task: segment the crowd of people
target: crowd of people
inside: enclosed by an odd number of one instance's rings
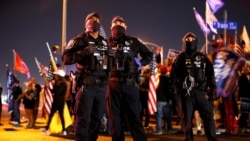
[[[35,126],[35,122],[37,118],[38,114],[39,103],[40,93],[42,89],[41,85],[37,83],[35,78],[32,78],[31,80],[25,83],[26,88],[23,91],[22,85],[21,87],[20,82],[21,81],[17,80],[12,84],[11,83],[10,92],[11,92],[8,99],[8,112],[10,115],[10,123],[15,126],[21,126],[20,115],[21,117],[20,109],[20,105],[23,104],[24,106],[24,108],[25,114],[28,120],[28,124],[27,124],[26,128],[34,128]]]
[[[71,114],[74,115],[74,132],[76,141],[93,141],[97,140],[102,126],[103,117],[107,117],[105,124],[107,132],[111,135],[112,141],[121,141],[125,139],[125,133],[129,131],[134,141],[147,141],[147,136],[145,130],[149,128],[152,115],[149,114],[148,104],[149,94],[148,96],[150,78],[152,69],[147,66],[153,61],[154,53],[158,59],[161,51],[153,52],[137,37],[126,34],[127,26],[123,17],[119,16],[113,16],[110,27],[111,33],[110,37],[105,38],[100,33],[100,29],[102,18],[97,12],[93,12],[86,15],[84,26],[85,30],[74,37],[70,39],[62,55],[62,61],[64,65],[70,65],[75,64],[74,80],[61,69],[54,72],[54,86],[51,90],[54,98],[51,110],[46,127],[42,132],[49,135],[49,128],[51,120],[55,112],[59,110],[59,115],[61,119],[62,129],[63,135],[67,135],[63,112],[64,104],[67,104]],[[194,124],[197,125],[197,134],[201,134],[201,128],[204,127],[204,132],[208,140],[213,141],[217,141],[216,134],[216,125],[214,101],[219,101],[224,109],[219,108],[226,129],[225,134],[247,133],[249,114],[248,112],[241,113],[237,105],[237,100],[244,98],[249,99],[250,73],[248,65],[238,70],[240,75],[238,83],[238,89],[229,97],[222,97],[217,94],[216,89],[215,73],[213,66],[213,60],[221,47],[224,45],[221,36],[215,44],[211,44],[214,50],[211,58],[205,54],[198,51],[198,38],[193,32],[189,32],[183,36],[183,51],[175,58],[166,58],[164,66],[160,63],[162,60],[157,59],[156,72],[159,79],[159,83],[156,89],[156,101],[157,112],[153,115],[156,120],[154,135],[177,133],[173,131],[173,114],[177,115],[181,127],[180,132],[184,134],[186,141],[193,141],[194,135],[193,130]],[[19,81],[11,87],[12,95],[10,107],[13,106],[9,111],[11,114],[11,123],[16,126],[20,125],[20,103],[23,102],[28,122],[26,128],[34,128],[37,117],[38,109],[42,87],[37,83],[34,77],[27,83],[27,87],[24,91],[20,86]],[[49,83],[45,85],[49,88]]]
[[[46,119],[47,120],[47,124],[45,128],[46,129],[41,131],[47,134],[51,134],[48,132],[50,131],[46,132],[49,128],[51,120],[54,114],[58,111],[62,122],[63,135],[67,135],[64,123],[64,114],[63,112],[64,108],[64,104],[66,105],[70,113],[71,111],[71,116],[73,116],[73,101],[71,89],[72,85],[71,86],[72,79],[69,79],[69,75],[66,75],[65,71],[59,69],[58,71],[53,72],[54,77],[52,83],[46,81],[44,85],[39,84],[35,78],[31,78],[31,79],[24,83],[25,89],[21,86],[20,82],[16,76],[16,80],[10,84],[10,93],[7,100],[8,106],[8,112],[10,116],[9,123],[17,127],[22,127],[23,122],[21,120],[21,106],[24,110],[24,116],[27,121],[25,128],[28,129],[35,128],[33,129],[41,128],[36,126],[36,122],[38,117],[39,116]],[[46,116],[45,105],[46,94],[44,92],[44,87],[50,87],[51,89],[50,90],[53,95],[51,110],[50,114]],[[42,110],[39,115],[39,109],[43,109]],[[48,86],[53,84],[53,87]],[[2,93],[2,86],[1,91]]]

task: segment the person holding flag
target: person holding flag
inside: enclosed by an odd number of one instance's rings
[[[160,135],[164,133],[171,133],[172,127],[172,123],[173,107],[171,95],[169,91],[169,77],[170,71],[168,67],[163,65],[159,67],[159,72],[157,73],[160,73],[159,78],[159,82],[158,86],[156,90],[157,107],[156,116],[156,128],[154,134],[159,135]],[[163,130],[162,126],[163,124],[165,128]]]
[[[179,55],[177,57],[172,65],[172,69],[170,75],[170,88],[176,100],[181,111],[181,117],[184,123],[184,132],[186,141],[194,141],[192,126],[193,116],[196,109],[199,111],[200,115],[204,122],[204,127],[206,136],[209,141],[217,141],[216,136],[216,131],[214,121],[214,115],[212,102],[217,98],[215,77],[213,65],[206,55],[202,53],[197,51],[197,47],[198,41],[196,35],[189,31],[183,38],[184,47],[183,52]]]
[[[229,42],[231,44],[228,44],[220,49],[216,55],[213,63],[216,81],[217,91],[218,96],[220,96],[222,100],[223,106],[223,111],[225,115],[225,125],[226,131],[222,134],[237,134],[238,127],[237,123],[237,119],[239,114],[239,110],[237,104],[236,94],[238,85],[239,73],[239,71],[243,68],[246,63],[246,58],[237,53],[233,50],[234,46]]]
[[[7,95],[8,111],[9,115],[10,113],[11,119],[10,117],[10,122],[13,122],[14,120],[14,102],[13,98],[13,96],[14,98],[12,89],[18,82],[19,84],[19,80],[18,79],[10,69],[8,65],[9,64],[6,64],[7,76],[6,89]]]
[[[11,93],[13,97],[12,101],[13,101],[13,119],[12,123],[11,121],[12,125],[16,126],[20,126],[20,117],[21,113],[20,110],[20,106],[22,99],[22,95],[23,91],[21,86],[20,85],[19,79],[18,81],[17,79],[13,85],[12,85],[11,89]]]
[[[51,91],[53,94],[53,100],[51,109],[50,113],[45,130],[42,130],[42,134],[43,133],[47,135],[50,135],[49,129],[52,119],[57,110],[59,112],[59,116],[62,124],[62,133],[63,135],[67,135],[66,129],[65,126],[64,111],[65,97],[67,86],[65,81],[64,78],[66,74],[65,71],[59,69],[58,71],[53,72],[54,76],[53,83],[53,88]],[[49,83],[46,83],[47,87],[49,87]]]

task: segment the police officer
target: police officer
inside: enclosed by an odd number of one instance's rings
[[[216,132],[214,122],[212,101],[217,98],[216,90],[216,86],[213,65],[205,55],[197,51],[197,43],[198,43],[196,35],[190,32],[189,32],[184,36],[183,40],[185,47],[184,51],[177,57],[172,65],[172,69],[170,74],[171,76],[171,89],[173,93],[175,98],[180,102],[179,104],[182,112],[181,114],[183,118],[184,125],[185,141],[193,141],[192,121],[193,119],[194,110],[198,109],[200,116],[204,122],[204,127],[206,136],[209,141],[216,141]]]
[[[130,131],[134,141],[145,141],[147,140],[140,118],[140,106],[139,89],[137,85],[137,78],[139,78],[138,67],[144,66],[150,63],[152,59],[152,53],[139,39],[125,34],[127,28],[126,24],[124,20],[121,16],[116,16],[112,19],[111,26],[111,36],[107,39],[109,47],[115,50],[114,57],[112,61],[112,66],[111,77],[108,85],[107,98],[107,108],[108,116],[111,127],[112,141],[124,141],[124,127],[127,123]],[[140,61],[137,56],[139,53],[141,57]],[[124,117],[128,118],[125,124]]]
[[[103,37],[99,33],[101,16],[95,12],[86,15],[85,26],[86,30],[70,40],[63,54],[63,63],[66,65],[76,64],[77,72],[76,70],[77,82],[77,86],[81,88],[79,88],[75,98],[76,101],[75,106],[75,123],[74,127],[75,133],[75,141],[93,141],[97,140],[100,124],[105,111],[105,100],[106,86],[108,78],[107,52],[107,44]]]

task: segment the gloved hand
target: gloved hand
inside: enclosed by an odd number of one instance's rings
[[[91,54],[93,54],[95,52],[96,48],[96,46],[94,46],[90,45],[92,46],[87,46],[85,47],[81,50],[77,51],[77,54],[81,56],[85,56]]]
[[[137,65],[139,70],[142,68],[142,65],[139,58],[137,57],[135,57],[134,60]]]

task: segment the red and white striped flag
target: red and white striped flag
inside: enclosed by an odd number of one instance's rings
[[[247,56],[246,55],[246,52],[240,45],[236,44],[234,48],[234,51],[239,55],[243,57]]]
[[[156,67],[156,58],[154,54],[151,64],[150,63],[151,75],[149,80],[149,84],[148,99],[148,105],[149,113],[150,115],[154,114],[157,110],[156,106],[157,104],[156,94],[156,90],[159,84],[159,75],[160,74],[156,73],[157,68]]]
[[[46,114],[50,114],[52,104],[53,100],[53,96],[50,90],[51,89],[53,88],[52,82],[51,82],[53,79],[53,68],[51,63],[50,61],[49,67],[47,79],[48,84],[49,82],[49,86],[48,88],[45,84],[44,91],[45,98],[44,101],[44,111]]]
[[[48,67],[43,65],[43,64],[39,62],[37,58],[35,56],[35,61],[39,70],[39,72],[40,76],[44,78],[45,80],[47,78],[48,74]]]

